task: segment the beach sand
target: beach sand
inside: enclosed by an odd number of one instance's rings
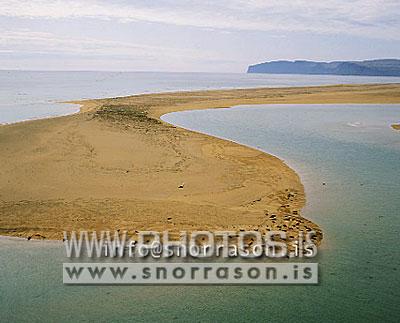
[[[400,84],[381,85],[349,85],[337,86],[206,91],[154,94],[76,102],[83,105],[80,114],[0,126],[0,234],[22,237],[61,239],[63,230],[128,230],[131,234],[136,230],[169,230],[176,233],[180,230],[260,230],[283,229],[295,236],[299,230],[313,229],[317,232],[316,241],[321,242],[322,233],[318,225],[302,217],[300,211],[305,202],[304,189],[297,174],[279,159],[259,151],[231,142],[178,128],[160,121],[160,115],[174,111],[228,107],[241,104],[311,103],[400,103]]]

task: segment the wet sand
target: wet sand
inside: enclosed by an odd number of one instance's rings
[[[287,231],[294,237],[299,230],[315,229],[318,241],[322,240],[322,232],[318,225],[302,217],[300,212],[305,202],[304,189],[297,174],[279,159],[259,151],[231,142],[178,128],[160,121],[160,115],[175,111],[228,107],[241,104],[311,103],[400,103],[400,84],[381,85],[349,85],[337,86],[205,91],[154,94],[76,102],[82,105],[81,114],[0,126],[0,215],[0,234],[22,237],[61,239],[63,230],[128,230],[131,234],[136,230],[169,230],[175,232],[182,230],[258,230],[262,232],[273,229]]]

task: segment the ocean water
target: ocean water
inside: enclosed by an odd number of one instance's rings
[[[11,123],[25,120],[58,116],[77,112],[79,107],[75,105],[57,103],[59,102],[83,99],[123,96],[137,94],[172,91],[217,89],[228,88],[272,87],[291,86],[363,83],[379,83],[400,82],[400,77],[377,77],[310,75],[277,75],[255,74],[177,73],[133,72],[38,72],[16,71],[0,71],[0,123]]]
[[[326,235],[317,259],[320,264],[320,285],[314,286],[63,286],[62,281],[62,264],[66,259],[61,243],[0,238],[0,322],[69,322],[73,321],[120,322],[178,321],[183,322],[234,322],[257,321],[296,322],[364,322],[399,321],[400,285],[400,253],[397,244],[400,226],[400,171],[400,134],[390,129],[389,124],[400,121],[400,105],[275,105],[225,109],[181,112],[165,115],[163,120],[188,128],[246,144],[279,156],[299,173],[306,189],[308,203],[302,214],[318,223]],[[132,73],[67,73],[63,74],[14,72],[7,76],[0,72],[0,93],[0,122],[16,122],[24,119],[49,116],[58,101],[82,98],[115,96],[136,93],[213,88],[333,84],[345,82],[346,77],[327,77],[206,74]],[[380,82],[372,78],[348,77],[348,82]],[[56,115],[69,113],[77,107],[64,106]],[[39,116],[35,110],[44,106],[43,114]]]
[[[303,211],[303,215],[319,224],[324,232],[324,239],[318,258],[321,276],[319,287],[255,288],[253,297],[258,294],[257,305],[266,307],[272,318],[284,321],[320,321],[371,322],[400,321],[400,250],[398,244],[400,229],[400,134],[390,128],[391,124],[400,120],[400,105],[347,105],[276,105],[244,106],[227,109],[178,112],[164,115],[163,120],[182,127],[238,142],[279,156],[299,173],[306,189],[307,205]],[[283,294],[288,308],[294,316],[275,310]],[[257,313],[268,313],[259,309]],[[249,304],[248,300],[240,304]]]

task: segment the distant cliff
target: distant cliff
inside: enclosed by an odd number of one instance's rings
[[[247,73],[259,73],[282,74],[319,74],[342,75],[382,76],[400,76],[400,59],[380,59],[378,60],[352,61],[317,62],[300,60],[294,61],[272,61],[249,66]]]

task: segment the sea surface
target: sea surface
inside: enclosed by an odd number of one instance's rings
[[[233,322],[256,321],[293,322],[398,322],[400,318],[400,253],[398,243],[400,224],[400,135],[388,126],[400,120],[400,105],[262,105],[256,106],[244,106],[227,109],[178,112],[163,116],[164,120],[180,126],[252,146],[280,157],[299,173],[306,189],[307,204],[302,214],[319,224],[323,229],[325,237],[316,260],[320,265],[320,284],[315,286],[66,286],[62,285],[62,263],[66,260],[62,243],[47,241],[29,241],[10,238],[0,238],[0,322],[71,322],[75,321],[120,322],[178,321],[183,322]],[[114,96],[136,93],[210,88],[299,85],[344,83],[343,77],[283,76],[249,75],[201,74],[145,75],[148,83],[132,82],[129,89],[129,76],[116,74],[120,88],[110,80],[100,79],[98,88],[92,83],[95,73],[89,73],[86,80],[69,75],[70,84],[62,76],[45,73],[39,78],[33,71],[25,85],[9,85],[9,97],[24,87],[26,105],[19,106],[17,101],[7,107],[7,92],[0,85],[0,114],[2,122],[12,122],[39,116],[33,112],[39,105],[50,109],[40,117],[46,116],[57,101],[91,97]],[[31,113],[20,118],[18,110]],[[13,111],[6,119],[4,111]],[[1,84],[7,79],[0,73]],[[44,74],[54,75],[51,81]],[[358,76],[352,82],[361,83]],[[16,77],[23,81],[22,74]],[[61,114],[72,112],[64,110]]]
[[[243,308],[250,308],[255,320],[258,314],[268,315],[281,321],[287,321],[362,322],[400,322],[400,253],[399,245],[400,223],[400,134],[389,127],[400,119],[400,105],[332,105],[271,105],[243,106],[226,109],[175,112],[165,115],[161,119],[175,125],[254,147],[277,156],[282,159],[299,173],[306,190],[307,202],[302,215],[319,224],[325,235],[317,260],[320,265],[320,286],[279,287],[244,289],[246,297],[240,303]],[[243,319],[245,314],[237,309],[236,314]]]
[[[400,82],[400,77],[377,77],[310,75],[287,75],[208,73],[173,73],[141,72],[56,72],[0,71],[0,123],[11,123],[25,120],[58,116],[74,113],[80,108],[76,105],[58,103],[60,102],[75,100],[111,97],[160,92],[236,88],[301,86],[339,84],[352,84]]]

